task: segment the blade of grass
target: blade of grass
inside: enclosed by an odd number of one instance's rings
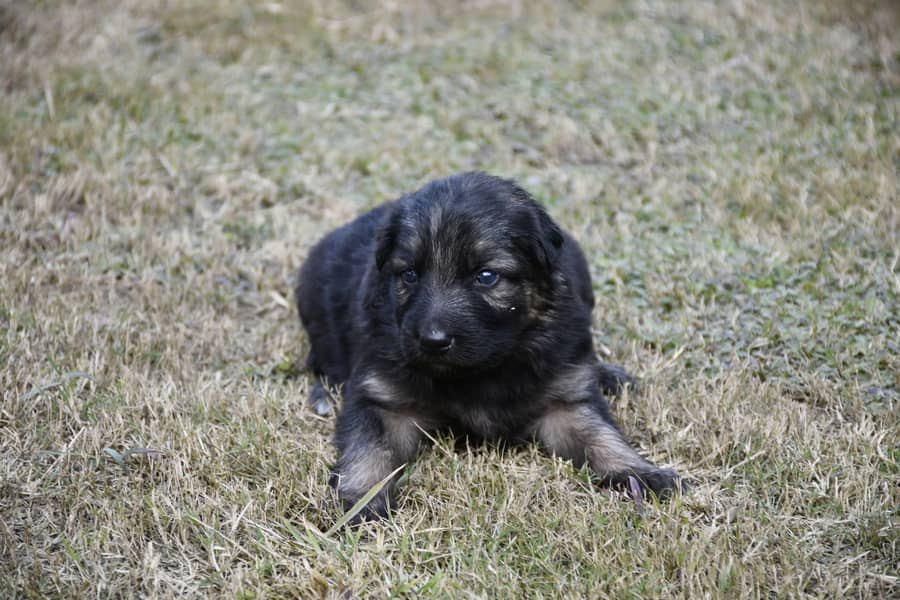
[[[324,534],[329,537],[342,528],[359,513],[363,510],[363,509],[384,487],[398,473],[405,468],[406,464],[405,462],[376,484],[359,500]]]

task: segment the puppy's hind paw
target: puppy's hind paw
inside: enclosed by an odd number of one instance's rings
[[[622,367],[617,365],[601,362],[598,368],[598,383],[601,390],[605,396],[619,396],[627,386],[633,391],[639,391],[639,380]]]
[[[309,404],[318,415],[323,416],[328,416],[334,412],[331,395],[321,382],[317,381],[311,391],[309,398]]]

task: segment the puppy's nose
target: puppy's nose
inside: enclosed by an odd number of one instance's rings
[[[449,350],[453,343],[453,338],[448,332],[441,328],[432,326],[424,328],[420,335],[419,342],[423,350],[432,353],[443,353]]]

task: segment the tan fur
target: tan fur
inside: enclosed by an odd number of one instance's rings
[[[374,373],[370,373],[362,379],[359,385],[362,390],[374,399],[384,404],[397,404],[403,401],[403,394],[396,388],[392,382],[388,381]]]
[[[590,395],[590,391],[596,386],[597,378],[597,367],[592,363],[574,365],[559,374],[547,387],[544,395],[549,400],[563,402],[574,402],[582,399]]]
[[[423,435],[423,428],[411,417],[386,410],[379,411],[384,427],[384,438],[381,443],[373,447],[364,445],[352,446],[342,459],[346,467],[342,470],[338,483],[338,488],[343,497],[356,498],[363,495],[398,467],[415,458]],[[387,497],[393,484],[386,486],[381,495]]]
[[[444,237],[448,234],[445,228],[444,210],[436,205],[429,214],[429,234],[431,242],[430,255],[431,273],[440,284],[448,286],[452,284],[455,271],[455,266],[458,259],[455,253],[456,247],[452,244],[445,243]]]
[[[490,415],[476,407],[470,407],[468,410],[460,412],[457,416],[471,432],[483,438],[488,438],[492,437],[497,428],[497,425]]]
[[[584,404],[561,405],[540,418],[535,428],[535,436],[549,453],[573,460],[578,466],[587,461],[593,471],[602,476],[622,472],[637,472],[654,468],[633,450],[614,427],[607,422],[589,406]]]
[[[393,471],[395,466],[392,454],[387,449],[358,446],[352,452],[348,452],[342,459],[345,465],[339,476],[337,487],[342,496],[355,499],[363,495]]]
[[[498,273],[510,272],[514,272],[521,268],[521,261],[517,260],[515,256],[493,249],[489,246],[479,244],[476,250],[483,254],[483,258],[486,262],[479,268],[500,272]],[[493,254],[487,251],[493,250]]]
[[[494,310],[501,311],[509,310],[516,293],[515,284],[502,280],[493,288],[485,291],[482,297]]]
[[[385,434],[390,444],[404,461],[411,459],[417,452],[424,433],[435,425],[404,414],[397,413],[387,410],[379,410],[385,429]]]

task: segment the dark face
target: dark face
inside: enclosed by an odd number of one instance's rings
[[[522,191],[506,181],[481,175],[464,175],[424,189],[402,201],[379,238],[378,261],[383,277],[387,278],[402,354],[410,365],[434,377],[452,378],[496,366],[517,349],[517,342],[533,318],[533,312],[550,284],[554,256],[563,240],[553,222]]]

